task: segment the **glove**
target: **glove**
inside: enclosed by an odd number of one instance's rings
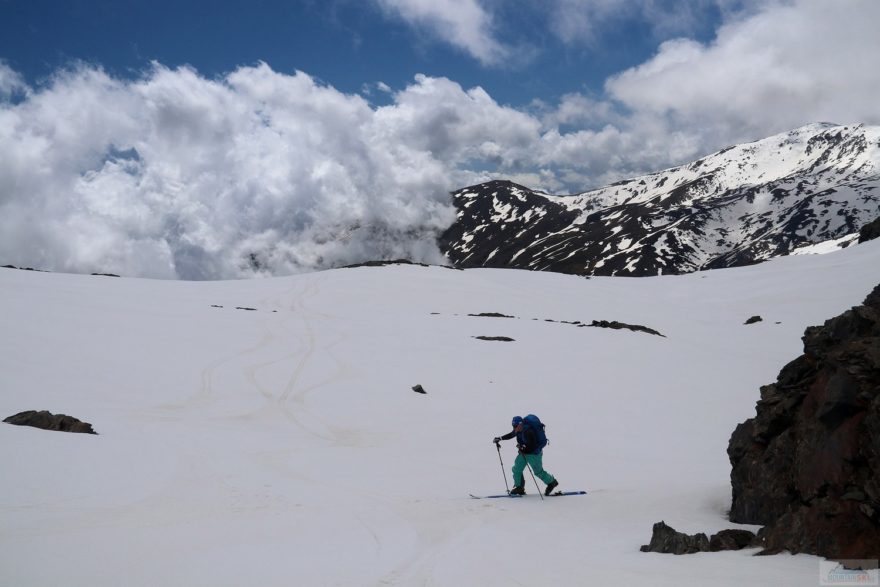
[[[499,437],[495,437],[492,442],[498,444],[501,440],[501,438]]]
[[[525,454],[525,449],[526,449],[525,445],[519,444],[518,443],[517,448],[518,452],[521,454]]]

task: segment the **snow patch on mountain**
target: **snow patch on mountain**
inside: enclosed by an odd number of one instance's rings
[[[688,164],[570,196],[555,196],[498,180],[460,190],[453,195],[458,214],[456,223],[445,233],[440,243],[447,257],[458,267],[511,267],[582,274],[633,275],[677,274],[704,269],[750,264],[851,235],[880,214],[880,127],[816,123],[751,143],[731,147]]]

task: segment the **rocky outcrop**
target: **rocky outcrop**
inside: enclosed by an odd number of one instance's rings
[[[91,424],[79,420],[73,417],[62,414],[53,414],[47,411],[25,411],[9,417],[3,420],[6,423],[22,426],[29,426],[47,430],[80,433],[97,434],[93,429]]]
[[[727,450],[732,467],[731,479],[733,496],[730,521],[766,526],[761,534],[765,552],[811,553],[834,559],[877,559],[880,542],[880,286],[876,287],[863,304],[825,322],[823,326],[808,328],[803,336],[804,354],[785,366],[774,383],[762,387],[755,417],[740,424],[733,433]]]

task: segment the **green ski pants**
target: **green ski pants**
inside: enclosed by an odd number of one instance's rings
[[[537,454],[518,454],[512,468],[514,486],[524,487],[524,477],[523,473],[528,463],[536,477],[540,478],[545,484],[549,484],[555,479],[553,475],[544,470],[542,463],[542,453]]]

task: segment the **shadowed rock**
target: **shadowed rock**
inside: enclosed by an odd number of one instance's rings
[[[739,550],[753,546],[758,546],[756,534],[750,531],[739,529],[729,529],[723,530],[712,536],[709,540],[709,550],[713,552],[728,550]]]
[[[812,553],[834,559],[880,559],[880,285],[866,299],[864,303],[818,326],[807,328],[803,337],[804,354],[783,367],[775,383],[762,387],[755,417],[739,424],[731,436],[728,453],[732,466],[731,478],[733,498],[730,517],[733,522],[766,525],[761,534],[767,554],[783,551]]]
[[[666,336],[653,329],[640,325],[633,325],[615,321],[597,320],[593,320],[590,325],[581,325],[584,326],[606,328],[619,330],[622,329],[627,329],[636,332],[642,332],[663,337]]]
[[[680,554],[689,554],[699,552],[705,552],[709,550],[709,540],[704,533],[690,535],[678,532],[661,521],[653,525],[652,536],[649,545],[644,545],[639,549],[643,552],[650,552]]]
[[[865,225],[860,229],[858,242],[861,243],[869,241],[880,237],[880,216],[877,219]]]
[[[93,429],[91,424],[83,422],[73,417],[62,414],[52,414],[47,411],[25,411],[4,419],[4,422],[15,425],[24,426],[29,426],[47,430],[80,433],[97,434]]]

